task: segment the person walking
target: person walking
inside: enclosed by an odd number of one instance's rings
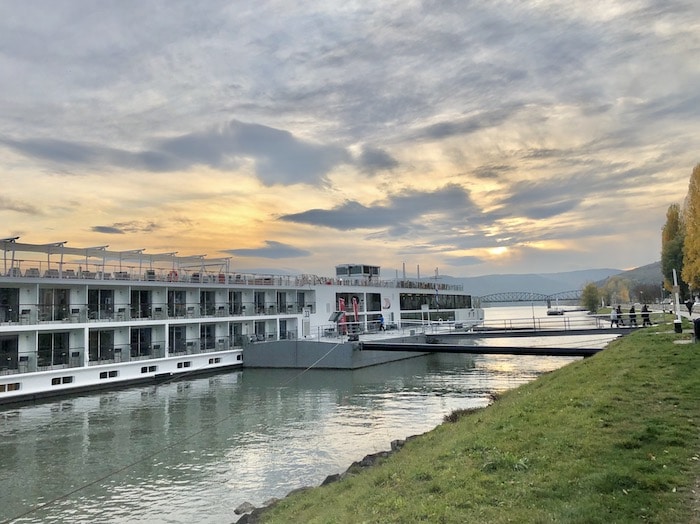
[[[634,305],[632,305],[629,311],[630,326],[633,327],[637,327],[637,318],[636,311]]]
[[[648,306],[644,304],[641,311],[642,321],[642,327],[651,326],[650,318],[650,314]]]
[[[623,315],[622,310],[620,305],[618,305],[616,309],[618,322],[618,326],[620,327],[624,327]]]
[[[615,326],[619,328],[617,308],[612,308],[610,314],[610,327],[612,328],[614,324]]]

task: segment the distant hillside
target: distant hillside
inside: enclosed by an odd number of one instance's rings
[[[622,273],[619,269],[604,268],[596,269],[544,274],[499,274],[474,277],[451,277],[445,276],[441,278],[441,282],[449,284],[462,284],[465,290],[474,296],[483,296],[491,294],[512,291],[534,292],[538,293],[549,294],[581,289],[586,283],[602,281],[613,275]]]
[[[630,270],[621,272],[616,276],[632,282],[639,285],[661,285],[663,278],[661,267],[661,262],[659,261]],[[606,277],[596,282],[596,285],[603,286],[609,277]]]

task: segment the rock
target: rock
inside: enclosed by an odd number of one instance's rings
[[[391,444],[391,451],[394,452],[398,451],[400,449],[404,446],[406,440],[398,439],[397,440],[391,441],[390,446]]]
[[[252,512],[255,508],[255,506],[250,503],[246,501],[239,505],[234,511],[235,515],[239,515]]]
[[[374,454],[370,454],[365,456],[359,463],[360,467],[369,467],[374,465],[380,458],[384,458],[388,457],[390,453],[386,451],[382,451]]]
[[[327,485],[337,481],[340,480],[341,476],[340,474],[333,474],[328,476],[327,476],[321,484],[321,486]]]

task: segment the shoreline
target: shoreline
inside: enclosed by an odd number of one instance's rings
[[[489,406],[465,414],[453,423],[443,422],[431,431],[391,445],[392,450],[368,455],[343,473],[328,476],[320,486],[300,488],[279,499],[242,515],[236,522],[288,522],[290,518],[312,521],[385,520],[428,519],[456,522],[463,520],[500,521],[506,513],[519,521],[575,519],[602,523],[601,514],[620,519],[684,522],[699,516],[697,488],[700,483],[700,412],[696,401],[700,393],[693,370],[700,369],[700,344],[692,344],[692,324],[685,320],[686,333],[675,333],[670,324],[655,326],[615,341],[596,356],[570,364],[505,393]],[[499,485],[498,491],[487,487]]]

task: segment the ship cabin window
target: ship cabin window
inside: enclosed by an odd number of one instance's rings
[[[67,365],[69,356],[69,332],[56,332],[54,333],[38,333],[38,342],[37,363],[39,369],[54,366]]]
[[[238,291],[229,291],[229,315],[238,315],[242,314],[242,292]]]
[[[221,362],[221,358],[217,357],[215,358],[210,358],[209,360],[209,364],[217,364]]]
[[[186,352],[186,326],[175,326],[171,325],[169,328],[170,353]]]
[[[186,292],[183,290],[168,290],[168,316],[171,318],[181,318],[186,316]]]
[[[263,314],[265,311],[265,291],[256,291],[254,295],[254,300],[255,312],[258,314]]]
[[[18,369],[18,335],[11,335],[9,336],[0,336],[0,372],[8,370],[14,370]]]
[[[215,349],[215,324],[203,324],[200,328],[200,347],[203,349]]]
[[[200,311],[202,315],[209,316],[213,316],[215,312],[215,295],[214,291],[200,291]]]
[[[132,328],[131,333],[131,358],[145,357],[151,355],[152,328],[149,327],[145,328]]]
[[[64,376],[62,377],[54,377],[51,382],[52,386],[71,383],[75,380],[73,376]]]
[[[113,378],[117,377],[119,373],[117,370],[113,370],[108,372],[107,371],[101,372],[99,376],[100,379]]]
[[[18,315],[20,310],[19,305],[19,289],[15,288],[0,288],[0,322],[18,322],[19,320]]]
[[[94,319],[109,319],[113,318],[114,291],[111,289],[88,289],[88,310],[89,318]]]
[[[17,383],[0,384],[0,393],[3,393],[7,392],[16,391],[20,389],[20,382],[15,382]]]
[[[306,303],[305,297],[305,293],[303,292],[297,292],[296,301],[297,308],[297,312],[301,312],[303,307]]]
[[[114,330],[97,330],[89,332],[89,361],[114,360]]]
[[[151,290],[131,290],[131,312],[132,318],[149,318],[151,314]]]
[[[187,368],[191,367],[192,362],[190,361],[186,361],[182,362],[178,362],[177,364],[177,368],[181,369],[182,368]]]
[[[69,317],[69,289],[42,288],[39,289],[39,303],[38,307],[39,315],[39,320],[44,321],[52,321],[67,320]]]

